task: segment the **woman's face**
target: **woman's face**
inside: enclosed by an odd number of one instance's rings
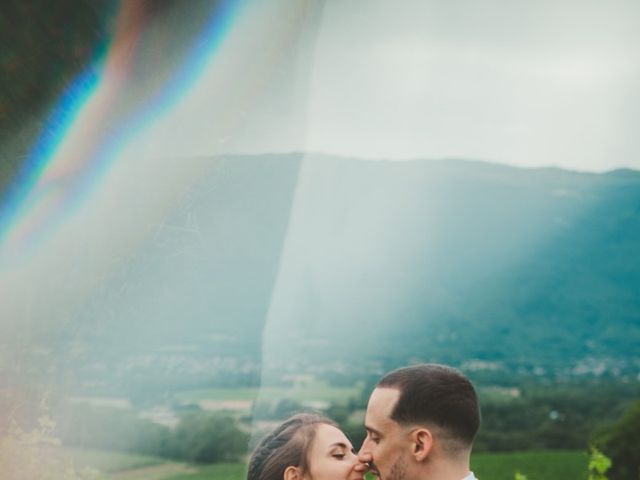
[[[359,465],[359,461],[351,443],[347,438],[342,431],[335,427],[327,424],[318,424],[316,428],[315,437],[312,443],[309,454],[309,471],[306,477],[311,480],[363,480],[363,473],[354,470],[355,465]]]

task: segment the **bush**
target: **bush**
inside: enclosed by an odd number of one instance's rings
[[[640,400],[630,406],[620,421],[612,425],[600,429],[594,436],[594,444],[608,456],[610,457],[613,463],[610,473],[611,480],[623,480],[636,479],[640,478]]]

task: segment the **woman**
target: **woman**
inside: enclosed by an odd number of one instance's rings
[[[298,414],[286,420],[278,427],[260,441],[250,457],[247,480],[362,480],[367,469],[366,465],[360,462],[351,443],[340,429],[328,418],[315,414]]]

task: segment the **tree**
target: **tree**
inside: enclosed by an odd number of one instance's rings
[[[241,454],[246,453],[249,435],[238,429],[233,418],[219,415],[210,415],[202,413],[191,413],[184,416],[176,429],[173,439],[175,452],[175,456],[192,462],[211,463],[225,461],[237,461]]]

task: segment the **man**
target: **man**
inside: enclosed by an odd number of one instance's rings
[[[479,428],[480,418],[479,405],[474,387],[462,373],[450,367],[434,364],[423,364],[398,369],[386,375],[380,380],[370,396],[365,418],[366,437],[359,453],[360,460],[370,464],[372,472],[382,480],[475,480],[474,476],[469,467],[473,440]]]

